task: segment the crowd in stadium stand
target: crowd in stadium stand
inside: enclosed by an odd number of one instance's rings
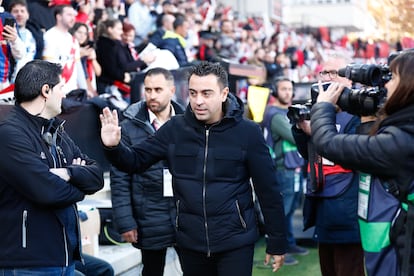
[[[345,36],[335,41],[330,40],[328,28],[294,30],[278,22],[264,17],[255,16],[241,19],[232,7],[206,0],[153,0],[50,0],[7,0],[2,3],[4,10],[1,14],[2,19],[11,16],[15,17],[17,35],[13,37],[1,34],[1,39],[6,40],[10,47],[3,48],[3,55],[7,57],[6,62],[0,67],[9,69],[3,71],[3,82],[0,88],[10,90],[17,71],[27,62],[35,58],[41,58],[62,64],[69,90],[86,89],[88,97],[107,93],[117,94],[127,101],[130,89],[129,84],[135,73],[159,66],[169,69],[176,69],[191,65],[200,60],[217,61],[254,65],[262,68],[266,73],[262,78],[250,80],[252,84],[261,85],[283,75],[296,82],[311,82],[316,80],[325,56],[333,51],[339,51],[363,63],[384,63],[388,54],[393,51],[402,49],[401,43],[394,45],[380,41],[364,41],[360,39],[352,41]]]

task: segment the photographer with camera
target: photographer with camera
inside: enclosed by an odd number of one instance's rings
[[[414,207],[412,202],[414,187],[413,176],[414,158],[414,149],[411,145],[414,141],[414,81],[412,77],[412,69],[414,65],[414,51],[407,51],[400,54],[391,62],[390,67],[392,78],[385,85],[387,92],[387,96],[384,106],[380,109],[378,119],[372,130],[370,135],[345,135],[337,133],[335,123],[336,110],[335,105],[343,90],[343,84],[334,83],[325,91],[321,88],[316,104],[312,107],[311,117],[312,141],[316,149],[321,155],[347,167],[361,171],[359,183],[359,201],[358,212],[362,243],[364,248],[366,269],[369,275],[413,275],[414,271],[411,259],[412,238],[414,225]]]
[[[358,197],[358,178],[356,173],[316,154],[311,138],[310,122],[307,120],[296,123],[292,129],[298,149],[302,156],[309,161],[308,181],[303,209],[304,221],[304,231],[315,226],[313,238],[318,244],[320,266],[322,275],[364,275],[363,252],[360,239],[357,215]],[[352,81],[338,75],[338,70],[350,62],[347,57],[335,54],[327,58],[323,64],[323,69],[320,73],[321,81],[330,81],[341,82],[344,87],[351,87]],[[334,121],[338,133],[346,134],[355,133],[356,129],[360,124],[360,118],[343,111],[336,113]]]
[[[267,144],[273,151],[275,156],[274,160],[276,168],[276,177],[281,186],[281,190],[284,202],[285,218],[287,228],[288,244],[287,254],[285,256],[285,265],[293,265],[298,264],[298,260],[292,255],[307,255],[310,251],[297,245],[293,232],[293,216],[302,193],[301,184],[303,176],[302,172],[302,168],[304,161],[298,152],[296,147],[294,138],[291,131],[292,126],[287,117],[288,108],[292,103],[294,91],[294,84],[288,77],[277,77],[274,83],[272,91],[273,102],[266,107],[262,124]]]

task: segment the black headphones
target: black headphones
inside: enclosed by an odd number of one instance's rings
[[[275,78],[272,91],[272,96],[276,98],[278,97],[278,84],[283,81],[288,81],[292,83],[293,87],[293,93],[292,97],[294,97],[294,87],[295,83],[291,80],[288,78],[284,76],[280,76],[276,78]]]
[[[57,145],[57,142],[58,130],[52,130],[52,127],[54,119],[52,119],[49,123],[41,137],[42,137],[42,139],[47,145],[49,149],[49,151],[53,157],[55,161],[55,162],[57,162],[61,165],[66,165],[67,163],[64,152],[63,151],[59,145]]]
[[[54,134],[51,133],[53,123],[55,119],[51,119],[48,123],[48,124],[45,128],[45,130],[42,136],[43,141],[50,147],[54,145],[56,145],[56,141],[57,131],[54,131]],[[44,92],[47,93],[48,91],[48,90]]]

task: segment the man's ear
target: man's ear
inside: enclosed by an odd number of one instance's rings
[[[223,88],[222,93],[222,102],[225,102],[227,98],[229,92],[229,88],[228,87],[224,87],[226,88]]]
[[[48,84],[44,84],[41,89],[41,93],[43,97],[47,98],[50,91],[50,88]]]

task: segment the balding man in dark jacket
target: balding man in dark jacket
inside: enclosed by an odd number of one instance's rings
[[[143,268],[142,275],[163,276],[167,248],[175,246],[175,219],[176,213],[175,202],[172,194],[168,194],[164,175],[167,169],[166,164],[162,161],[155,164],[142,173],[125,173],[111,166],[111,193],[115,224],[125,240],[132,243],[134,247],[141,249]],[[128,145],[138,144],[142,142],[149,136],[153,135],[157,129],[173,115],[182,114],[185,109],[172,100],[175,92],[174,80],[173,76],[168,70],[160,68],[152,68],[146,74],[144,80],[144,95],[146,100],[131,105],[124,113],[124,119],[122,123],[122,141]]]

